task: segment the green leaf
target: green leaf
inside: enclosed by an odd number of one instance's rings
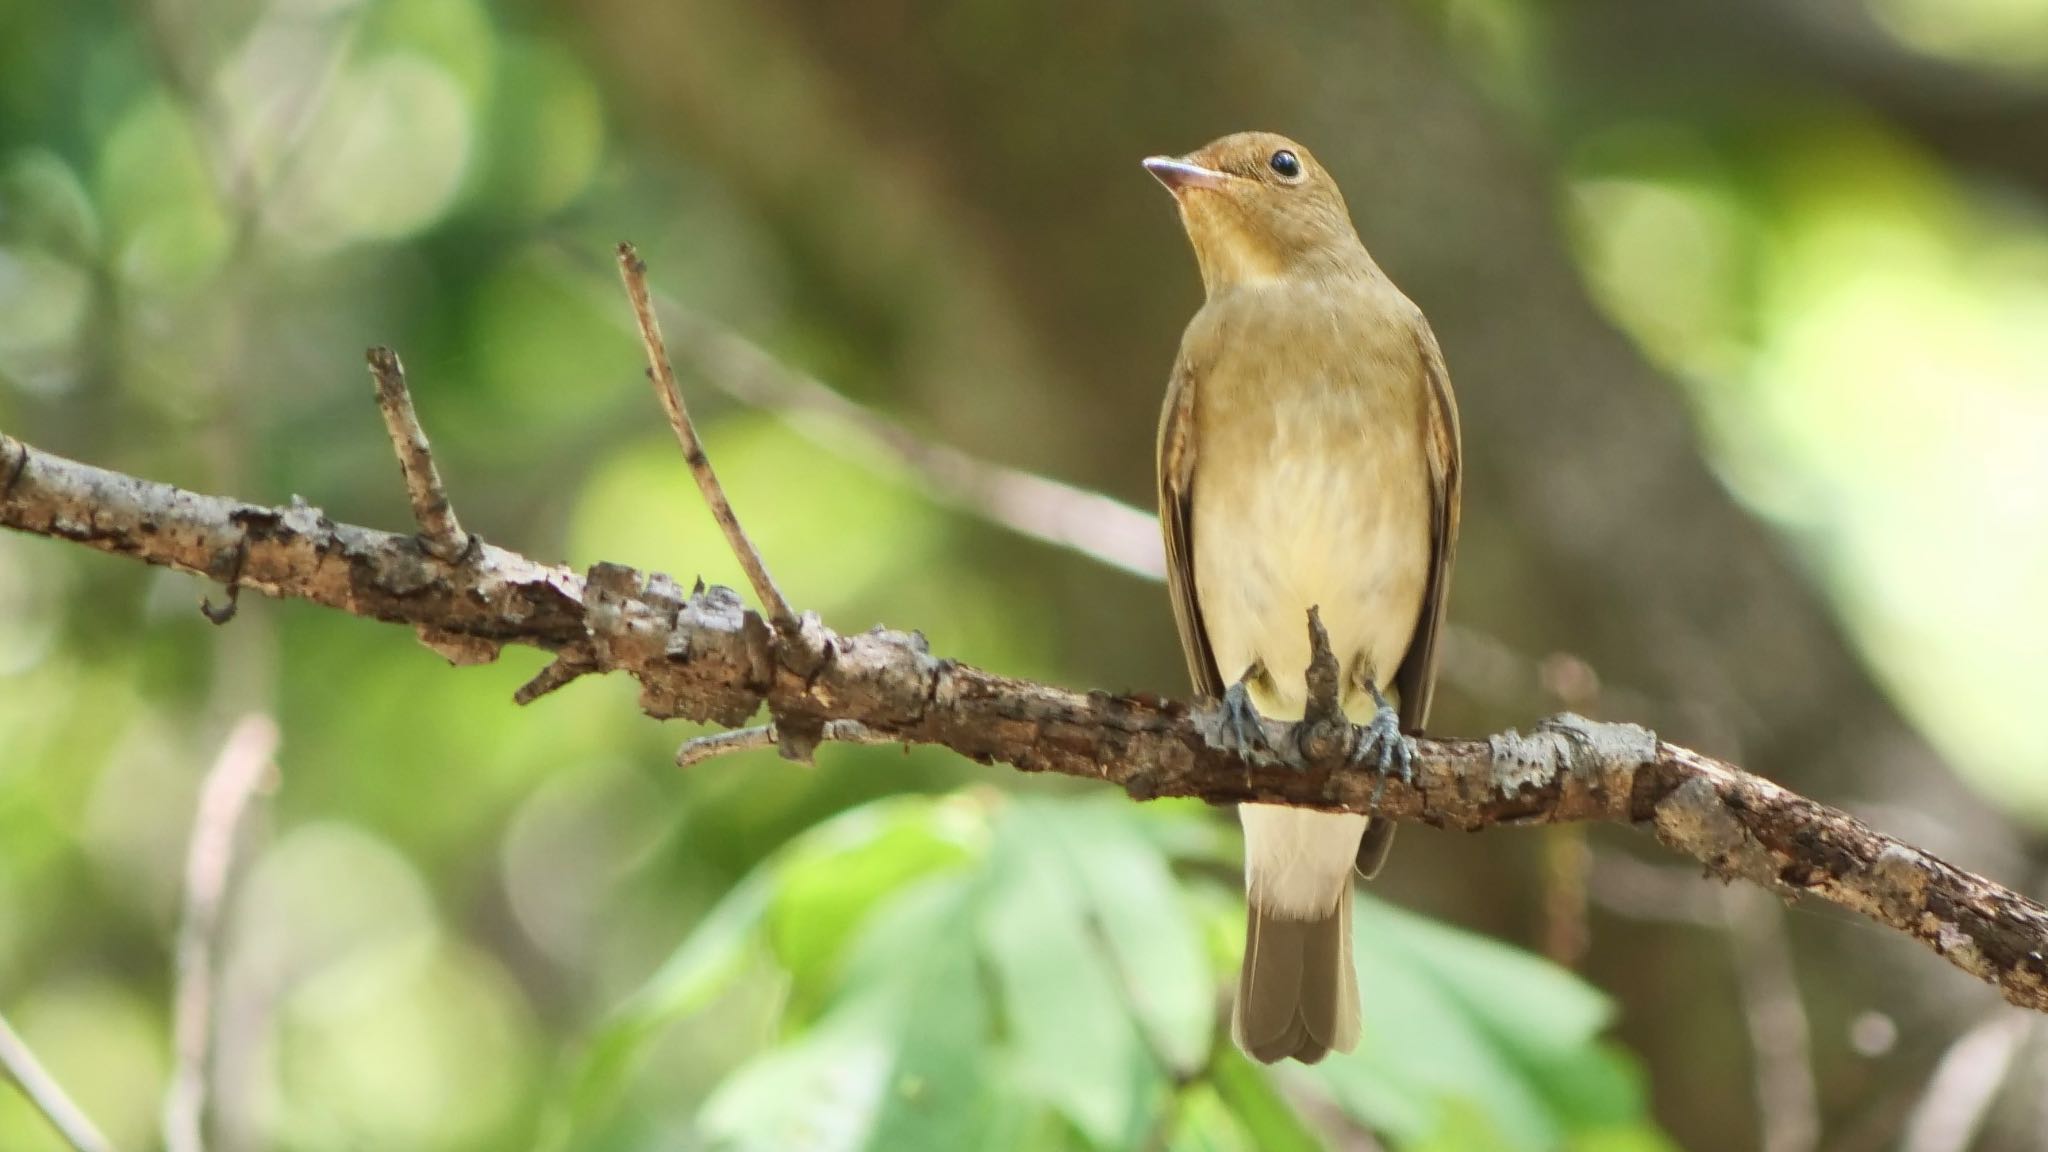
[[[10,247],[34,245],[67,261],[88,262],[99,252],[100,224],[91,198],[79,176],[55,152],[30,150],[12,155],[0,168],[0,204],[7,204],[7,211],[0,215],[0,238]]]
[[[745,1067],[719,1088],[700,1114],[700,1134],[713,1148],[769,1152],[950,1152],[955,1149],[998,1149],[1013,1145],[1023,1115],[989,1064],[989,1016],[968,924],[974,886],[966,878],[943,876],[916,885],[886,903],[867,926],[849,958],[846,995],[802,1039]]]
[[[1645,1116],[1647,1100],[1642,1073],[1633,1056],[1612,1043],[1598,1041],[1545,1061],[1532,1062],[1529,1069],[1532,1080],[1537,1083],[1562,1121],[1575,1130],[1629,1124]]]
[[[1593,1129],[1574,1134],[1568,1145],[1570,1152],[1678,1152],[1678,1147],[1668,1136],[1646,1122],[1637,1124]]]
[[[1407,1152],[1494,1152],[1511,1145],[1505,1140],[1485,1108],[1470,1100],[1456,1100],[1442,1110],[1436,1125],[1426,1138],[1413,1144]]]
[[[957,869],[970,862],[979,828],[968,827],[945,807],[921,797],[875,803],[843,814],[805,835],[793,846],[784,862],[767,920],[776,954],[792,975],[799,1014],[829,994],[845,944],[880,903],[915,881],[941,871]]]
[[[1570,974],[1537,957],[1360,896],[1354,906],[1354,943],[1361,972],[1365,1025],[1359,1053],[1321,1066],[1317,1073],[1350,1115],[1406,1144],[1432,1149],[1555,1148],[1577,1131],[1642,1122],[1643,1093],[1626,1058],[1596,1038],[1613,1013],[1608,999]]]
[[[766,909],[774,880],[772,867],[765,863],[728,893],[645,984],[619,1006],[587,1042],[567,1076],[568,1090],[550,1109],[538,1146],[551,1149],[571,1147],[577,1133],[587,1132],[617,1099],[646,1043],[664,1027],[706,1005],[742,972],[754,947],[754,931]]]
[[[1464,1099],[1499,1114],[1507,1148],[1543,1147],[1554,1144],[1559,1136],[1542,1103],[1504,1053],[1477,1026],[1460,1003],[1443,991],[1413,956],[1386,937],[1369,902],[1361,899],[1354,910],[1354,943],[1363,999],[1363,1026],[1360,1047],[1352,1056],[1324,1061],[1314,1071],[1352,1117],[1406,1145],[1426,1139],[1442,1123],[1446,1105]]]
[[[1249,1136],[1250,1146],[1263,1152],[1321,1152],[1322,1144],[1297,1116],[1293,1108],[1275,1089],[1272,1076],[1253,1063],[1232,1045],[1220,1045],[1208,1078],[1222,1102]]]
[[[697,1146],[740,1152],[851,1152],[866,1148],[889,1078],[891,1054],[882,1039],[900,1025],[887,1011],[893,1006],[877,998],[838,1013],[791,1044],[751,1061],[722,1083],[698,1114]]]
[[[1542,1097],[1512,1057],[1474,1015],[1468,1003],[1439,973],[1466,973],[1472,965],[1453,954],[1474,945],[1498,946],[1446,927],[1418,933],[1417,918],[1360,895],[1354,903],[1354,946],[1360,973],[1364,1023],[1360,1048],[1351,1058],[1326,1061],[1316,1071],[1353,1117],[1408,1144],[1434,1137],[1459,1107],[1469,1105],[1485,1116],[1502,1148],[1554,1148],[1563,1134]]]
[[[1086,922],[1087,907],[1062,850],[1064,836],[1056,824],[1065,814],[1018,802],[1001,813],[985,880],[987,896],[981,911],[981,935],[990,967],[996,973],[1017,1076],[1029,1089],[1054,1106],[1098,1147],[1125,1147],[1165,1090],[1165,1076],[1140,1038],[1116,971]]]
[[[1614,1007],[1607,997],[1567,971],[1545,959],[1488,938],[1465,932],[1376,901],[1371,902],[1377,931],[1409,951],[1413,961],[1427,966],[1444,989],[1456,996],[1489,1031],[1517,1053],[1531,1055],[1558,1053],[1583,1046],[1611,1022]]]
[[[913,893],[877,919],[853,963],[856,971],[877,984],[897,975],[896,993],[905,1009],[898,1053],[869,1147],[886,1152],[950,1152],[955,1149],[1000,1147],[1020,1119],[991,1061],[992,1022],[971,930],[976,886],[948,878]]]
[[[1048,805],[1039,825],[1059,838],[1092,917],[1107,944],[1124,993],[1154,1050],[1178,1076],[1190,1076],[1207,1061],[1215,1029],[1217,984],[1195,918],[1158,849],[1141,835],[1132,816],[1138,807],[1118,797],[1109,804],[1097,802]]]
[[[1302,1147],[1309,1152],[1320,1152],[1320,1146],[1312,1143],[1305,1146],[1265,1143],[1261,1136],[1214,1086],[1197,1081],[1182,1090],[1174,1104],[1176,1111],[1166,1138],[1167,1152],[1267,1152]]]

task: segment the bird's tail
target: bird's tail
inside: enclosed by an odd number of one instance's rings
[[[1363,827],[1363,818],[1247,804],[1240,810],[1247,829],[1247,937],[1233,1024],[1233,1037],[1243,1050],[1266,1064],[1289,1058],[1313,1064],[1331,1051],[1351,1052],[1360,1032],[1359,997],[1351,944],[1351,867]]]

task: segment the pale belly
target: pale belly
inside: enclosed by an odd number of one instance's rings
[[[1253,700],[1263,715],[1298,719],[1305,707],[1304,673],[1309,655],[1306,612],[1317,605],[1344,671],[1364,670],[1384,691],[1404,656],[1419,617],[1431,554],[1428,481],[1419,446],[1331,423],[1304,428],[1281,412],[1276,436],[1229,467],[1230,482],[1217,482],[1209,468],[1226,462],[1206,459],[1194,489],[1194,561],[1198,601],[1221,677],[1234,683],[1255,661],[1269,670],[1272,688],[1254,685]],[[1369,696],[1347,683],[1346,711],[1362,721],[1372,714]],[[1386,451],[1372,453],[1367,446],[1389,441]]]

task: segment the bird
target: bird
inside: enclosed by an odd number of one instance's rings
[[[1157,443],[1159,507],[1175,621],[1198,697],[1214,707],[1214,740],[1247,758],[1303,763],[1298,749],[1270,746],[1259,720],[1301,721],[1308,706],[1309,611],[1317,610],[1342,672],[1340,700],[1353,734],[1351,762],[1407,777],[1431,703],[1459,526],[1462,433],[1439,342],[1419,308],[1392,283],[1363,245],[1337,183],[1305,147],[1281,135],[1249,131],[1225,136],[1182,156],[1148,156],[1142,165],[1172,193],[1198,266],[1206,299],[1185,329],[1164,401]],[[1231,1030],[1238,1047],[1265,1064],[1291,1058],[1307,1064],[1356,1048],[1360,1033],[1358,981],[1351,954],[1351,874],[1376,875],[1391,845],[1394,824],[1365,815],[1243,804],[1248,929]]]

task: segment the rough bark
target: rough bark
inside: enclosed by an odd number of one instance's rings
[[[1595,723],[1569,714],[1485,740],[1421,740],[1413,784],[1322,761],[1308,771],[1246,762],[1209,744],[1205,717],[1172,700],[1069,689],[1014,679],[932,655],[919,634],[882,630],[839,636],[810,615],[780,634],[723,587],[684,590],[668,577],[603,563],[580,575],[479,541],[451,559],[438,558],[419,538],[333,522],[313,506],[265,507],[204,495],[57,457],[0,434],[0,526],[77,543],[282,598],[307,600],[363,617],[411,625],[428,644],[460,664],[492,658],[505,643],[537,647],[557,655],[526,701],[580,673],[623,672],[637,679],[647,715],[739,726],[765,708],[787,755],[804,757],[838,726],[865,738],[940,745],[972,759],[1114,783],[1138,798],[1181,796],[1366,811],[1375,803],[1385,817],[1471,831],[1496,825],[1604,821],[1643,826],[1723,879],[1750,881],[1787,896],[1812,895],[1910,935],[2022,1006],[2048,1012],[2048,908],[1873,830],[1846,814],[1628,724]]]

